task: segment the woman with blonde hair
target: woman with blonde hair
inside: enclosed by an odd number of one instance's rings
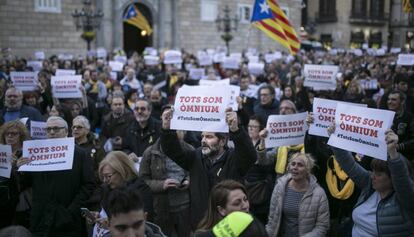
[[[153,211],[152,194],[149,186],[142,179],[138,177],[138,173],[134,165],[134,162],[128,158],[128,155],[120,151],[112,151],[106,155],[106,156],[101,162],[98,170],[99,176],[104,185],[96,192],[95,197],[101,197],[100,201],[104,200],[111,190],[119,188],[124,188],[137,190],[140,193],[144,203],[144,210],[147,214],[147,220],[152,218]],[[97,219],[93,236],[102,236],[109,232],[107,225],[107,216],[105,212],[105,206],[103,206],[100,213],[94,212],[92,213]],[[94,222],[93,220],[89,220],[90,222]]]
[[[270,237],[282,236],[283,237],[287,236],[291,237],[298,236],[325,236],[329,228],[329,210],[327,198],[324,191],[317,182],[315,177],[311,173],[315,162],[309,154],[295,153],[290,160],[288,166],[288,173],[278,179],[272,195],[269,213],[269,220],[266,229]]]

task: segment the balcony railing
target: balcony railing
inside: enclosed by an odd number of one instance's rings
[[[387,23],[388,19],[388,13],[377,13],[373,14],[357,12],[351,12],[349,20],[350,23],[355,24],[359,24],[376,25],[380,25],[378,26],[384,25]]]

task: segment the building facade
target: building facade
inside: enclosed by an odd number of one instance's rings
[[[349,0],[345,1],[333,0],[307,0],[304,15],[307,16],[302,18],[302,24],[311,36],[320,41],[326,46],[330,47],[347,48],[360,48],[364,46],[376,48],[388,45],[390,41],[389,28],[390,9],[392,0]]]
[[[195,52],[200,49],[213,48],[226,45],[218,33],[215,21],[218,15],[223,15],[222,9],[227,5],[231,10],[231,16],[237,14],[239,18],[237,31],[233,33],[233,39],[230,43],[230,51],[240,53],[243,49],[254,48],[262,52],[277,49],[284,50],[278,43],[270,39],[262,32],[251,26],[250,19],[253,8],[254,0],[99,0],[93,0],[92,5],[97,9],[101,9],[104,14],[92,48],[102,47],[108,50],[123,49],[127,52],[140,51],[146,47],[153,47],[161,50],[174,48],[178,49],[182,48],[191,52]],[[70,1],[56,0],[0,0],[0,48],[10,48],[13,54],[26,57],[31,56],[37,51],[44,51],[47,57],[54,54],[67,53],[77,55],[86,55],[86,42],[80,38],[82,31],[77,31],[71,14],[76,9],[80,10],[83,6],[81,0]],[[135,5],[140,12],[146,17],[153,29],[153,35],[142,35],[139,29],[123,22],[123,16],[126,10],[131,4]],[[295,28],[299,31],[301,20],[301,6],[302,0],[281,0],[277,2],[285,12]]]

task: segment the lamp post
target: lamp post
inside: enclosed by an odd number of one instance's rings
[[[219,14],[215,22],[216,22],[217,31],[220,32],[224,32],[221,36],[222,40],[225,41],[226,46],[228,55],[230,53],[229,42],[233,39],[233,35],[230,33],[237,31],[239,19],[237,15],[237,14],[232,17],[230,15],[230,9],[227,4],[223,9],[224,15],[222,18],[220,14]]]
[[[72,11],[72,16],[74,19],[76,27],[77,30],[82,29],[83,32],[81,36],[87,43],[87,49],[89,52],[90,48],[90,43],[94,40],[96,35],[95,30],[95,29],[99,28],[101,20],[104,14],[103,14],[101,10],[99,10],[95,11],[91,6],[91,1],[89,0],[84,0],[83,3],[84,6],[79,12],[76,8],[73,13]]]

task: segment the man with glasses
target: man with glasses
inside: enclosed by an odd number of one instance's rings
[[[150,102],[144,99],[138,99],[135,104],[134,108],[134,112],[135,120],[128,129],[126,134],[123,138],[123,150],[135,161],[139,161],[138,157],[142,157],[142,155],[146,148],[153,144],[159,137],[160,135],[161,122],[150,116],[152,109]]]
[[[7,122],[21,118],[27,117],[33,121],[44,121],[41,114],[35,107],[27,106],[22,104],[23,98],[23,92],[18,89],[14,87],[10,87],[5,93],[5,97],[4,108],[0,111],[4,121],[1,122]]]
[[[269,115],[279,114],[279,102],[275,97],[275,89],[270,85],[266,84],[259,88],[258,92],[259,98],[259,103],[256,104],[253,109],[255,115],[258,116],[261,121],[262,124],[265,124]]]
[[[25,172],[23,177],[31,181],[33,196],[31,218],[31,230],[34,236],[74,236],[72,237],[84,236],[83,219],[79,208],[84,207],[92,192],[95,188],[95,181],[92,160],[88,158],[85,150],[75,146],[72,170],[33,172]],[[47,136],[49,139],[60,138],[64,138],[68,136],[68,125],[66,121],[59,117],[53,116],[47,120],[46,127]],[[20,158],[17,163],[18,167],[29,162],[28,158]]]

